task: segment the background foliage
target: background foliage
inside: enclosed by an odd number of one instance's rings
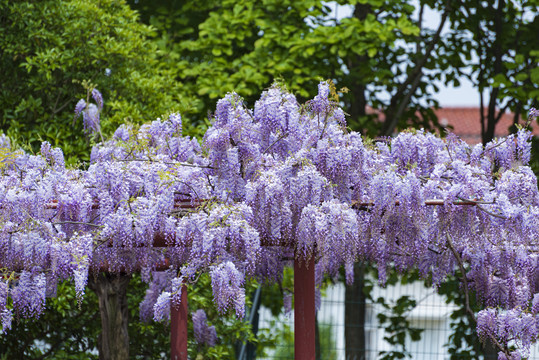
[[[86,98],[86,90],[82,85],[82,81],[89,81],[101,91],[107,102],[102,115],[104,120],[102,126],[105,132],[111,131],[125,121],[139,123],[152,120],[167,111],[180,110],[180,103],[177,93],[178,84],[167,67],[161,66],[160,53],[156,45],[151,39],[152,29],[138,21],[138,15],[121,1],[105,0],[97,2],[76,0],[62,1],[13,1],[1,0],[0,5],[0,38],[2,83],[0,87],[0,129],[29,149],[37,150],[42,140],[48,141],[55,146],[61,146],[65,154],[72,161],[88,159],[89,147],[84,138],[81,121],[73,122],[73,109],[79,98]]]

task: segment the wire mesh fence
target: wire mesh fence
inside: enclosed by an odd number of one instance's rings
[[[452,312],[457,309],[457,305],[447,304],[445,297],[437,294],[432,288],[427,288],[422,282],[418,281],[405,285],[399,284],[383,288],[375,286],[371,294],[372,299],[365,302],[365,323],[356,325],[365,327],[365,337],[364,360],[382,359],[393,351],[404,353],[407,358],[418,360],[442,360],[451,359],[448,349],[449,337],[453,333],[450,325]],[[345,287],[341,282],[327,287],[322,296],[321,305],[316,317],[318,326],[319,358],[326,360],[351,360],[346,358],[345,333]],[[267,308],[261,307],[260,312],[260,331],[265,331],[274,335],[277,339],[277,346],[273,349],[266,350],[264,355],[258,354],[257,359],[294,359],[294,317],[293,312],[286,315],[273,316]],[[419,340],[413,342],[408,333],[402,347],[391,344],[390,321],[380,322],[380,314],[390,316],[389,310],[375,300],[382,297],[385,304],[394,304],[404,295],[416,301],[416,306],[405,312],[401,315],[407,320],[410,327],[422,330]],[[539,352],[537,347],[532,350],[528,359],[539,359]],[[465,331],[475,331],[474,327]]]

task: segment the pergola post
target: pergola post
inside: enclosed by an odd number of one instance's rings
[[[315,360],[316,353],[315,344],[315,266],[314,255],[308,261],[302,261],[295,258],[294,262],[294,332],[295,360]]]
[[[181,302],[177,305],[171,304],[171,360],[188,360],[187,347],[187,334],[188,314],[187,291],[187,287],[183,284],[181,292]]]

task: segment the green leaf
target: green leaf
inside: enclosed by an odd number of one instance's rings
[[[518,81],[526,81],[524,80],[528,79],[528,74],[526,73],[519,73],[515,75],[515,80]]]
[[[371,58],[375,56],[378,52],[379,51],[375,48],[369,48],[367,51],[369,57]]]

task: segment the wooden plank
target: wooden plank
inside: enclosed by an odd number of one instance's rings
[[[187,350],[188,338],[187,328],[188,322],[188,312],[187,291],[187,287],[183,284],[181,294],[181,302],[177,305],[171,304],[171,360],[188,360]]]
[[[296,259],[294,261],[294,320],[295,360],[315,360],[315,272],[315,266],[314,255],[309,260],[305,261]]]

